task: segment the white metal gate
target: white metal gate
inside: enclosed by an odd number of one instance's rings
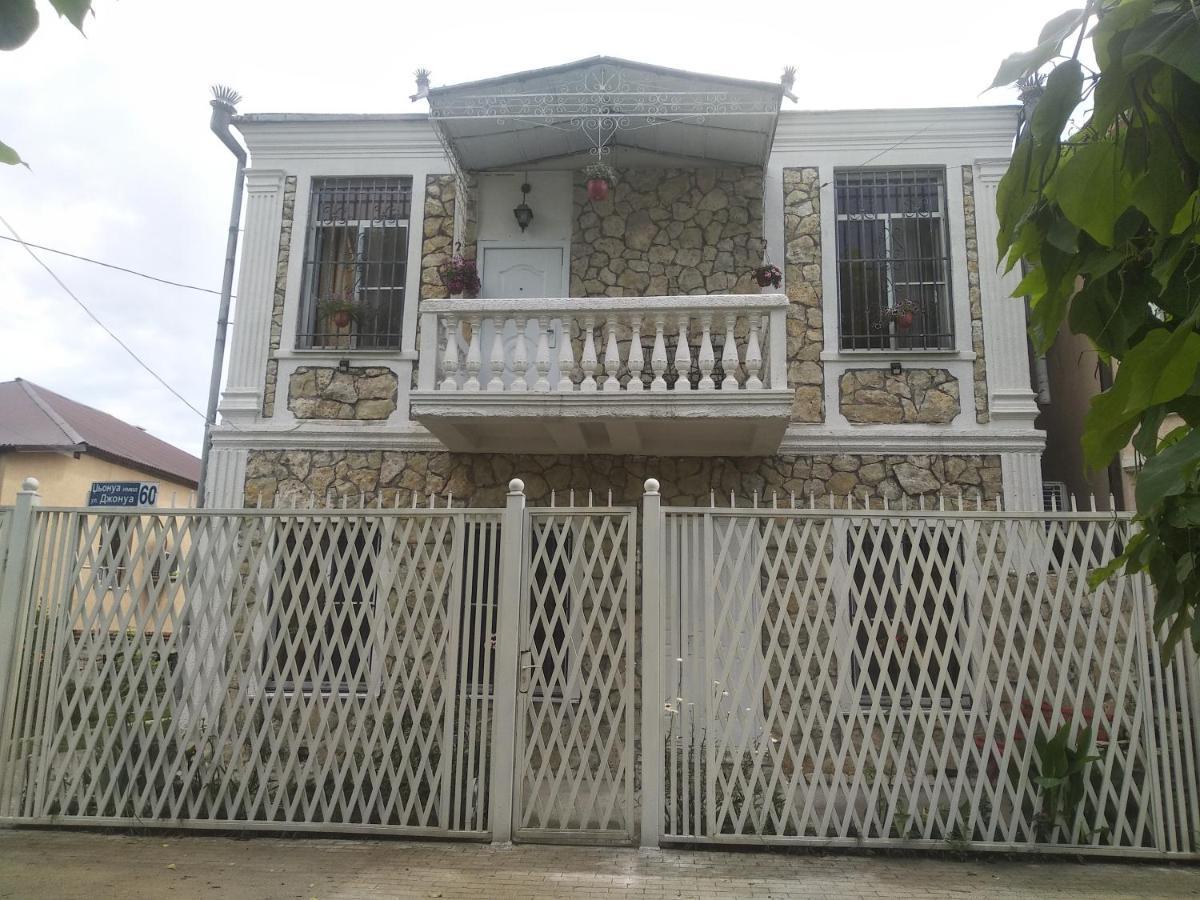
[[[578,509],[529,509],[526,518],[525,568],[521,590],[521,635],[518,664],[516,781],[514,787],[514,837],[530,840],[578,840],[627,842],[633,839],[634,711],[635,512],[632,508]]]
[[[27,574],[16,624],[14,666],[0,741],[0,817],[19,821],[401,832],[485,837],[490,831],[494,604],[488,602],[499,564],[501,512],[457,509],[126,513],[45,509],[32,512]]]
[[[0,583],[0,821],[405,833],[476,838],[632,840],[633,832],[635,512],[627,508],[525,509],[521,483],[512,482],[506,509],[408,508],[118,512],[37,508],[28,492],[16,513],[0,510],[0,549],[11,549]]]
[[[1169,668],[1161,664],[1148,616],[1149,588],[1142,578],[1113,578],[1091,589],[1088,573],[1114,556],[1128,533],[1129,518],[1102,514],[1032,514],[967,511],[664,509],[653,526],[648,505],[645,597],[648,618],[661,601],[662,657],[646,659],[647,712],[661,762],[662,798],[642,827],[669,840],[695,842],[922,846],[1012,850],[1054,845],[1082,852],[1196,856],[1200,831],[1200,698],[1196,656],[1181,646]],[[1090,726],[1097,760],[1088,767],[1084,795],[1070,823],[1047,821],[1036,781],[1042,768],[1036,741],[1067,724],[1072,743]]]

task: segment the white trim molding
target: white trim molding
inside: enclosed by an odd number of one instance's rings
[[[230,348],[227,378],[219,409],[223,418],[231,422],[249,422],[258,418],[262,408],[275,282],[275,274],[281,227],[285,174],[283,170],[254,167],[246,171],[246,204],[237,296],[236,322]]]

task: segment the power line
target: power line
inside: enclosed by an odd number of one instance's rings
[[[68,296],[140,366],[186,406],[204,420],[205,415],[176,390],[144,361],[89,309],[86,305],[33,250],[31,245],[27,244],[8,221],[0,214],[0,221],[12,235],[16,242],[20,243],[29,254],[50,276]]]
[[[162,278],[118,265],[105,262],[51,247],[26,242],[16,237],[0,235],[0,240],[9,241],[20,244],[26,248],[33,248],[78,260],[133,275],[170,286],[199,291],[220,296],[219,291],[185,283],[178,282]]]

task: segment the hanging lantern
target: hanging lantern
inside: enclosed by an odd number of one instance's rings
[[[526,182],[521,185],[522,199],[521,203],[513,209],[514,216],[522,232],[526,230],[531,223],[534,217],[533,211],[526,201],[526,197],[531,191],[530,183]]]

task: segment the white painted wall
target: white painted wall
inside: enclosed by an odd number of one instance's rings
[[[527,173],[485,173],[477,176],[477,237],[479,241],[502,242],[507,245],[538,246],[556,246],[572,239],[572,172],[531,172]],[[521,185],[526,179],[532,188],[526,201],[534,212],[533,221],[526,231],[522,233],[511,211],[521,202]]]

